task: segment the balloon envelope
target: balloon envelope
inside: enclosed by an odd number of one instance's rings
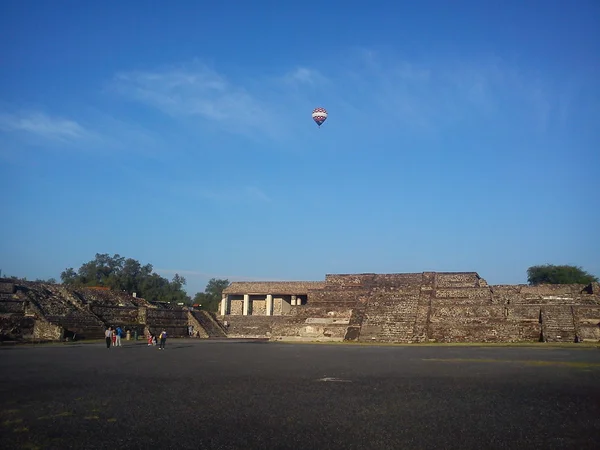
[[[325,108],[319,107],[318,107],[313,110],[312,115],[313,120],[316,122],[319,127],[320,127],[327,118],[328,114]]]

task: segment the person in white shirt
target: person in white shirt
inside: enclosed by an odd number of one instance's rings
[[[108,327],[105,332],[105,336],[107,347],[108,348],[112,347],[111,346],[112,336],[112,328],[110,327]]]

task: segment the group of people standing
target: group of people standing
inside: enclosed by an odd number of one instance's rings
[[[159,350],[161,350],[165,348],[166,341],[167,337],[167,333],[165,329],[163,328],[158,338],[160,343],[159,346]],[[153,333],[149,332],[148,337],[148,346],[155,346],[157,343],[157,337]]]
[[[122,347],[121,340],[125,333],[119,325],[115,328],[111,327],[106,328],[105,335],[106,344],[107,348],[116,347]],[[158,337],[160,350],[164,349],[166,344],[167,333],[164,327]],[[157,344],[157,337],[153,333],[149,332],[148,337],[148,346],[155,345]]]
[[[117,329],[113,329],[113,327],[108,327],[105,332],[105,337],[107,348],[111,348],[111,346],[116,347],[122,347],[121,340],[122,336],[123,338],[124,333],[121,327],[119,326],[115,328]]]

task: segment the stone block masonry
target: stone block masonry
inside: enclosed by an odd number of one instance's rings
[[[345,327],[344,339],[351,341],[400,342],[412,343],[423,342],[573,342],[577,340],[600,340],[600,289],[597,283],[586,285],[531,286],[523,285],[490,285],[475,272],[425,272],[404,274],[327,274],[323,285],[312,285],[306,292],[306,302],[299,308],[292,307],[282,312],[284,318],[263,335],[278,339],[303,336],[324,339],[328,336],[338,338],[343,334],[337,330],[326,329],[333,316],[343,310],[345,323],[337,322],[336,327]],[[273,293],[277,288],[275,283],[262,282],[256,287],[251,283],[244,283],[243,287],[249,292]],[[241,316],[238,320],[248,320],[253,313],[250,308],[244,317],[241,305],[233,310]],[[234,282],[228,289],[242,297],[243,289]],[[259,336],[259,328],[254,324],[254,335]],[[219,320],[227,320],[230,315],[221,315]],[[241,330],[243,322],[238,322],[235,326]],[[257,314],[264,315],[261,307]],[[262,324],[267,327],[269,318]]]
[[[405,343],[434,342],[559,342],[600,341],[600,288],[598,284],[537,286],[515,285],[490,285],[475,272],[424,272],[403,274],[326,274],[324,282],[235,282],[225,289],[217,317],[202,311],[192,311],[162,303],[153,303],[122,292],[0,279],[0,321],[3,339],[61,339],[74,334],[80,338],[102,338],[106,326],[123,326],[157,333],[165,327],[170,337],[188,336],[188,326],[192,324],[201,337],[232,337],[327,341],[394,342]]]
[[[0,279],[0,310],[1,340],[28,340],[49,341],[69,339],[102,339],[107,326],[120,326],[131,331],[137,331],[140,336],[146,329],[157,333],[164,327],[171,337],[188,336],[188,325],[192,323],[203,338],[216,334],[225,335],[218,332],[219,324],[215,321],[210,333],[202,329],[202,323],[209,325],[209,318],[202,322],[190,319],[189,312],[181,308],[174,308],[164,304],[148,302],[143,299],[123,292],[88,288],[75,288],[70,286]]]

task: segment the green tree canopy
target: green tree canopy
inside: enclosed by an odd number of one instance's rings
[[[544,265],[540,265],[527,268],[528,282],[530,285],[549,284],[588,284],[592,282],[597,282],[598,278],[586,272],[580,267],[568,265],[554,265],[548,264]]]
[[[204,292],[200,292],[195,295],[193,301],[194,304],[199,304],[201,309],[212,312],[218,312],[223,290],[229,286],[230,282],[226,279],[221,279],[211,278],[208,282]]]
[[[112,255],[96,253],[95,259],[81,265],[77,272],[72,268],[65,269],[61,274],[61,279],[64,284],[76,286],[100,286],[131,293],[135,292],[138,296],[150,301],[155,301],[190,304],[191,300],[183,288],[186,283],[185,278],[176,273],[171,281],[153,272],[152,264],[142,266],[138,261],[131,258],[124,258],[117,254]]]

